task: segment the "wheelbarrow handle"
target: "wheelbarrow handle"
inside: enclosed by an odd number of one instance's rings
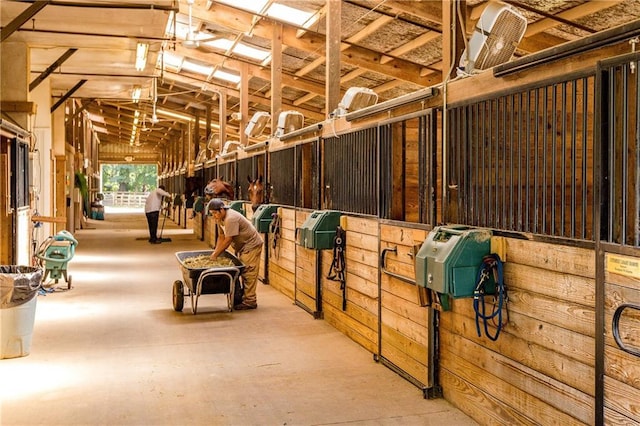
[[[59,240],[61,239],[66,240],[71,242],[74,246],[78,244],[78,242],[73,236],[71,233],[65,230],[63,230],[56,234],[55,238]]]

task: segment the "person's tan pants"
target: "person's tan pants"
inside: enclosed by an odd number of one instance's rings
[[[262,247],[260,246],[248,252],[244,252],[239,255],[239,259],[245,266],[242,276],[244,280],[244,290],[243,303],[249,305],[257,305],[257,297],[256,292]]]

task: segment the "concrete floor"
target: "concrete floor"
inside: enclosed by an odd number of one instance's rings
[[[205,295],[199,299],[198,315],[193,315],[187,298],[182,314],[172,310],[172,282],[182,277],[174,252],[185,250],[205,250],[209,247],[167,219],[164,235],[173,241],[157,245],[148,244],[144,214],[107,214],[104,221],[89,221],[88,228],[74,233],[80,244],[67,269],[72,278],[72,290],[62,291],[67,285],[61,280],[57,291],[38,297],[31,353],[25,357],[0,360],[0,425],[425,425],[472,425],[476,423],[442,399],[424,400],[420,390],[384,366],[373,361],[371,354],[322,320],[316,320],[277,291],[260,283],[258,289],[258,310],[227,313],[225,295]]]

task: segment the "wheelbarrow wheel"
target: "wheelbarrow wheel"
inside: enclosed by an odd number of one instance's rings
[[[173,307],[176,312],[182,312],[184,304],[184,286],[181,280],[176,280],[173,285]]]

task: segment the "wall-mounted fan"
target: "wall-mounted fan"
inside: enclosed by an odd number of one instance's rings
[[[277,127],[275,134],[276,138],[290,132],[297,130],[303,127],[304,123],[304,115],[300,112],[293,110],[281,112],[278,118]]]
[[[206,162],[207,158],[207,150],[201,148],[198,152],[198,153],[195,160],[195,164],[202,164]]]
[[[527,25],[527,19],[514,8],[501,2],[490,2],[482,13],[468,44],[460,59],[460,69],[469,74],[475,70],[484,70],[501,64],[510,60],[525,32]]]
[[[270,113],[262,111],[257,111],[252,117],[250,121],[245,128],[245,134],[249,137],[257,137],[261,135],[264,129],[270,121]]]
[[[230,153],[236,151],[240,145],[241,145],[239,141],[226,141],[222,150],[221,155],[225,155]]]
[[[220,143],[220,135],[217,133],[211,133],[207,142],[207,149],[213,153],[219,149]],[[212,155],[208,157],[212,158]]]

